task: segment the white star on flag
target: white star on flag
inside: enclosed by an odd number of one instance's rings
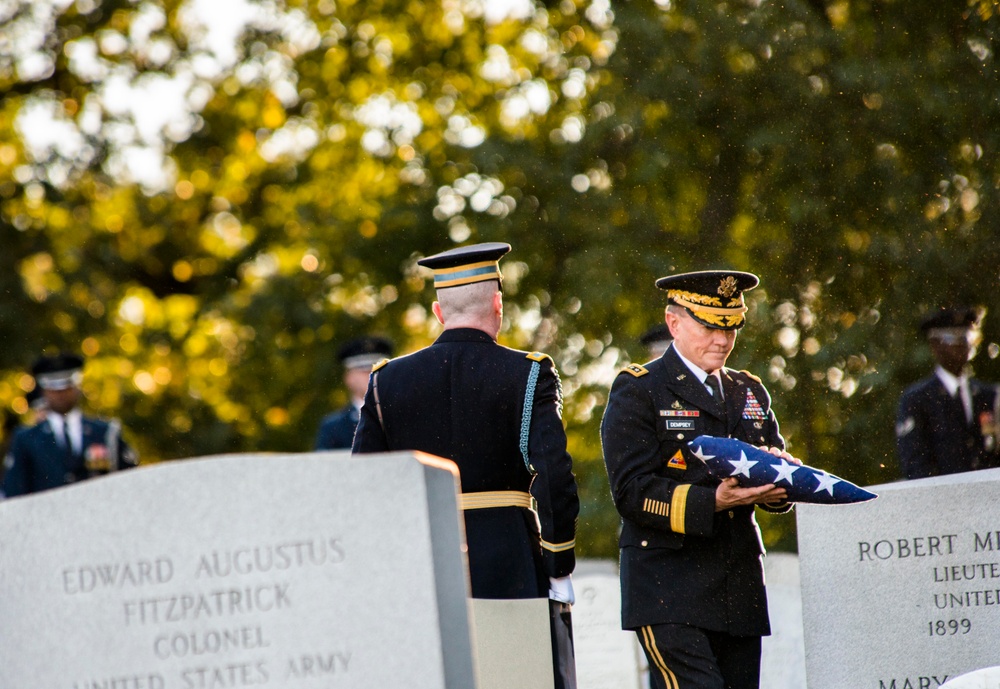
[[[715,455],[710,455],[704,454],[701,447],[697,447],[692,449],[692,453],[703,461],[707,461],[709,459],[713,459]]]
[[[739,474],[743,474],[748,478],[750,478],[750,468],[759,462],[755,461],[749,461],[746,456],[745,452],[741,451],[740,457],[740,461],[728,460],[733,466],[734,470],[731,476],[735,476]]]
[[[780,459],[780,464],[774,464],[771,468],[775,470],[776,474],[774,482],[784,480],[790,485],[794,485],[793,477],[793,473],[801,467],[790,463],[783,459]]]
[[[834,493],[834,485],[842,480],[820,470],[817,470],[815,475],[819,484],[817,488],[814,492],[818,493],[824,490],[828,491],[832,497]]]

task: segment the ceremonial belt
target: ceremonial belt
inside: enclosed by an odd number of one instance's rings
[[[505,507],[516,507],[531,508],[531,496],[528,492],[508,490],[510,491],[490,491],[463,493],[459,495],[459,509],[466,510]]]

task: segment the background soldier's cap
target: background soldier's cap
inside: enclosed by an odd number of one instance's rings
[[[512,249],[508,243],[492,242],[456,248],[418,260],[417,264],[434,270],[434,288],[439,289],[459,286],[496,279],[502,287],[502,275],[499,268],[498,260]]]
[[[342,345],[338,351],[338,357],[345,369],[361,368],[370,370],[373,365],[382,359],[393,356],[393,346],[391,341],[385,338],[376,336],[366,336],[351,340]]]
[[[54,356],[43,356],[36,360],[32,366],[31,372],[38,386],[45,390],[62,390],[79,386],[82,378],[83,359],[77,355],[64,352]]]
[[[679,274],[660,278],[655,283],[658,288],[666,291],[669,301],[685,308],[697,322],[714,329],[731,330],[741,328],[745,323],[745,314],[747,310],[742,293],[758,286],[760,280],[756,275],[745,272],[725,270],[710,270]]]
[[[962,334],[968,330],[978,328],[983,314],[981,309],[962,306],[960,307],[943,307],[936,309],[925,315],[920,324],[920,330],[929,337],[938,336],[947,332]]]
[[[639,339],[640,343],[647,347],[650,356],[653,358],[659,357],[666,349],[673,340],[668,328],[664,322],[646,331]]]

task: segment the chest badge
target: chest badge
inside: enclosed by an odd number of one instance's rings
[[[679,448],[677,451],[667,462],[667,467],[683,470],[687,470],[687,465],[682,452]]]
[[[743,419],[754,420],[762,420],[766,419],[766,415],[762,406],[756,398],[752,391],[748,390],[745,404],[742,416]]]

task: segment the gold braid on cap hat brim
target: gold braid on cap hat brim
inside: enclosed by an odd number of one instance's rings
[[[728,307],[721,307],[722,302],[719,298],[678,290],[667,290],[668,299],[692,312],[696,317],[705,322],[722,327],[733,327],[742,324],[745,319],[744,315],[748,309],[743,300],[742,293],[738,298],[730,300]]]

